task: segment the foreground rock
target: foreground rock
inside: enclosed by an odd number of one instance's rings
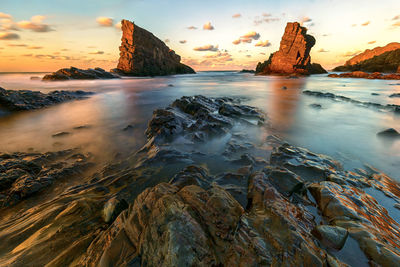
[[[380,205],[370,193],[379,190],[392,199],[382,204],[400,203],[400,185],[385,175],[370,167],[354,172],[345,171],[339,163],[330,158],[286,143],[275,136],[253,139],[250,134],[267,126],[268,122],[262,112],[252,107],[241,104],[241,99],[195,96],[178,99],[168,107],[155,111],[146,131],[147,143],[138,151],[125,160],[111,163],[91,177],[84,179],[85,183],[67,188],[53,199],[15,216],[0,219],[0,240],[8,240],[0,243],[0,262],[7,266],[22,266],[27,264],[41,266],[280,266],[350,266],[367,265],[396,266],[400,259],[400,225],[390,216],[386,206]],[[359,250],[350,250],[354,244]]]
[[[80,174],[93,164],[89,162],[89,156],[78,153],[76,150],[63,150],[65,151],[43,153],[24,153],[0,154],[0,208],[6,207],[13,205],[53,184],[57,180],[68,178]]]
[[[378,133],[377,135],[383,137],[396,138],[400,138],[400,133],[396,130],[392,128],[388,128],[390,129],[387,129]]]
[[[93,93],[81,91],[54,91],[47,94],[42,93],[38,91],[20,90],[7,90],[0,87],[0,108],[4,108],[10,111],[29,110],[42,108],[64,102],[74,100],[79,100],[89,98],[87,97]]]
[[[368,73],[361,71],[355,71],[354,72],[335,74],[329,74],[328,77],[335,78],[354,78],[373,79],[393,80],[400,80],[400,74],[386,74],[386,75],[379,72],[369,73]]]
[[[42,80],[45,81],[53,81],[76,80],[83,80],[104,79],[115,79],[120,78],[118,75],[108,72],[100,68],[89,69],[85,70],[76,68],[75,67],[71,67],[69,68],[64,68],[57,71],[51,74],[48,74],[44,76]]]
[[[400,43],[394,42],[382,47],[377,47],[373,49],[368,49],[361,53],[348,60],[344,66],[339,66],[333,69],[336,71],[354,71],[377,72],[399,72],[398,69],[400,66]]]
[[[122,32],[123,32],[121,41],[119,62],[117,67],[114,71],[125,75],[138,76],[154,76],[180,74],[187,74],[196,73],[193,69],[186,65],[180,63],[181,57],[168,47],[166,44],[151,33],[144,29],[127,20],[122,20]]]
[[[275,74],[282,74],[286,75],[295,74],[304,75],[326,73],[320,64],[311,64],[310,52],[316,41],[314,37],[307,34],[307,29],[301,26],[297,21],[293,23],[287,23],[286,29],[281,41],[279,51],[276,52],[270,55],[269,59],[263,63],[258,63],[256,70],[256,74],[262,75]]]

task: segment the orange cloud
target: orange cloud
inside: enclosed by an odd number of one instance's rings
[[[268,40],[262,41],[260,40],[259,42],[254,45],[257,47],[267,47],[271,46],[271,44]]]
[[[232,18],[240,18],[241,16],[241,14],[239,13],[235,13],[237,14],[232,15]]]
[[[370,23],[370,21],[369,21],[362,23],[361,26],[368,26]]]
[[[0,40],[16,40],[20,38],[18,34],[6,32],[2,32],[4,33],[0,33]]]
[[[89,52],[89,54],[96,55],[104,54],[104,51],[96,51],[92,52]]]
[[[372,41],[368,42],[368,44],[373,44],[377,42],[375,41]]]
[[[236,45],[240,44],[241,42],[241,40],[239,39],[236,40],[235,39],[232,43]]]
[[[203,45],[205,46],[196,47],[192,50],[197,51],[208,51],[217,52],[219,50],[218,47],[219,46],[209,45]]]
[[[397,22],[391,25],[394,27],[400,27],[400,21],[398,22]]]
[[[96,22],[101,26],[105,27],[109,27],[113,26],[113,20],[112,18],[104,17],[98,17],[97,19],[96,17]]]
[[[252,32],[249,32],[242,36],[240,37],[245,39],[250,38],[256,40],[258,40],[260,38],[260,34],[254,31],[250,31]]]
[[[11,18],[13,17],[11,15],[1,12],[0,13],[0,18],[12,19]]]
[[[179,43],[184,44],[188,42],[185,40],[180,40]]]
[[[50,25],[42,23],[43,21],[46,17],[41,15],[36,15],[38,16],[33,16],[30,21],[23,21],[17,22],[17,25],[19,28],[33,30],[31,31],[38,32],[46,32],[53,31],[53,30],[50,26]]]
[[[122,28],[122,26],[121,22],[119,22],[115,24],[114,27],[119,30],[123,29]]]
[[[191,30],[195,30],[198,28],[194,26],[190,26],[188,27],[187,28],[187,29]]]
[[[208,22],[203,25],[203,30],[214,30],[214,26],[211,25],[211,22]]]
[[[323,53],[329,52],[329,51],[322,48],[318,50],[318,52]]]

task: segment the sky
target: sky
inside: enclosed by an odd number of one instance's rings
[[[182,57],[182,62],[192,66],[196,71],[209,70],[221,70],[254,69],[257,63],[268,59],[269,55],[279,49],[279,45],[286,23],[296,21],[300,22],[317,41],[311,52],[311,60],[329,69],[342,64],[354,55],[365,50],[400,40],[400,5],[398,0],[305,0],[301,1],[243,0],[200,1],[182,0],[67,0],[0,0],[0,72],[48,72],[71,66],[82,68],[100,67],[107,70],[117,67],[120,41],[122,32],[119,27],[120,19],[128,19],[151,32],[166,43],[173,50]]]

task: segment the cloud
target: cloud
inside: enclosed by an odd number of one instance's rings
[[[218,46],[210,45],[203,45],[205,46],[196,47],[192,50],[197,51],[210,51],[215,52],[219,51]]]
[[[165,43],[169,43],[170,41],[170,39],[165,39],[164,41]]]
[[[323,53],[329,52],[329,51],[322,48],[318,50],[318,52]]]
[[[251,58],[251,55],[246,55],[246,57]]]
[[[89,52],[89,54],[93,55],[97,55],[104,54],[104,51],[92,51],[94,52]]]
[[[53,31],[53,30],[50,25],[42,23],[46,18],[45,16],[39,15],[35,15],[37,16],[33,16],[30,21],[23,21],[17,22],[17,25],[19,28],[33,30],[31,31],[38,32],[46,32]]]
[[[20,38],[18,34],[6,32],[2,32],[4,33],[0,33],[0,40],[16,40]]]
[[[357,26],[357,24],[353,24],[350,26],[355,27]]]
[[[362,52],[359,50],[358,51],[352,52],[345,52],[347,53],[343,54],[343,57],[353,57],[359,54],[360,53]]]
[[[41,46],[31,46],[27,48],[30,49],[34,49],[35,50],[44,48]]]
[[[203,25],[203,30],[214,30],[214,26],[211,25],[211,22],[208,22]]]
[[[236,40],[235,39],[232,43],[236,45],[240,44],[241,42],[241,40],[239,39]]]
[[[188,42],[185,40],[180,40],[179,43],[184,44]]]
[[[391,20],[399,20],[400,19],[400,15],[398,15],[392,18],[394,19]]]
[[[263,12],[262,17],[258,16],[256,16],[253,22],[256,26],[261,24],[264,23],[268,23],[278,21],[281,19],[277,18],[273,18],[271,14],[265,13],[264,14]]]
[[[11,15],[1,12],[0,13],[0,18],[12,19],[11,18],[13,17]]]
[[[375,41],[372,41],[368,42],[368,44],[373,44],[377,42]]]
[[[203,58],[212,59],[213,59],[218,62],[222,62],[233,61],[232,56],[227,52],[219,52],[217,53],[203,56],[205,57]]]
[[[394,27],[400,27],[400,21],[398,22],[397,22],[391,25]]]
[[[303,17],[300,21],[300,25],[302,25],[302,26],[307,23],[311,23],[312,21],[312,19],[310,17],[307,16]],[[307,25],[309,26],[314,26],[313,22],[312,24]]]
[[[269,13],[263,13],[262,16],[265,17],[270,17],[273,15]]]
[[[268,40],[262,41],[261,40],[254,45],[257,47],[267,47],[271,46],[271,44]]]
[[[99,25],[100,26],[105,27],[109,27],[113,26],[113,20],[112,18],[104,17],[98,17],[97,16],[96,21]]]
[[[237,14],[232,15],[232,18],[240,18],[241,16],[241,14],[239,13],[235,13]]]
[[[195,30],[198,28],[194,26],[190,26],[188,27],[187,28],[187,29],[191,30]]]
[[[13,47],[27,47],[27,45],[25,44],[9,44],[6,46]]]
[[[115,24],[114,27],[119,30],[122,30],[122,26],[121,22],[119,22]]]
[[[368,26],[370,23],[370,21],[369,21],[362,23],[361,26]]]

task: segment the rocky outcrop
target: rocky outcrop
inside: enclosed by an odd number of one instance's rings
[[[399,73],[400,63],[400,43],[391,43],[393,45],[381,48],[375,51],[373,50],[366,50],[370,52],[364,54],[360,54],[360,57],[356,56],[355,60],[351,60],[347,62],[344,66],[338,66],[332,70],[341,72],[350,71],[358,71],[371,72]]]
[[[47,94],[42,93],[38,91],[22,90],[7,90],[0,87],[0,107],[9,111],[29,110],[42,108],[64,102],[74,100],[78,100],[86,98],[93,93],[81,91],[54,91]]]
[[[118,75],[108,72],[103,69],[99,68],[89,69],[85,70],[76,68],[75,67],[72,67],[68,68],[64,68],[57,71],[51,74],[49,74],[45,75],[42,79],[44,81],[53,81],[76,80],[83,80],[104,79],[115,79],[120,78]]]
[[[333,100],[343,101],[352,103],[361,106],[375,108],[379,110],[385,110],[390,112],[399,113],[400,113],[400,105],[392,104],[383,104],[371,102],[367,102],[361,101],[344,96],[340,95],[336,95],[332,93],[328,92],[324,92],[316,91],[304,90],[306,91],[301,92],[306,95],[311,96],[323,98],[329,98]]]
[[[263,63],[258,63],[256,70],[256,74],[262,75],[275,74],[294,74],[305,75],[323,73],[327,72],[318,64],[311,64],[310,52],[316,41],[314,37],[307,34],[307,29],[301,26],[297,21],[293,23],[287,23],[284,34],[281,41],[279,51],[271,54],[269,59]]]
[[[127,20],[122,20],[122,36],[120,50],[120,56],[118,65],[115,71],[122,74],[134,76],[154,76],[180,74],[185,74],[196,73],[193,69],[186,65],[180,63],[181,58],[162,41],[151,33],[144,29]]]
[[[400,74],[386,74],[386,75],[379,72],[369,73],[361,71],[354,71],[352,72],[336,74],[329,74],[328,77],[335,78],[354,78],[373,79],[394,80],[400,80]]]
[[[71,149],[57,152],[39,153],[24,153],[0,154],[0,208],[6,207],[13,205],[53,184],[57,180],[68,178],[69,180],[72,176],[81,174],[85,170],[93,164],[89,162],[89,156],[80,153],[75,149]]]
[[[140,150],[121,161],[114,161],[91,176],[82,178],[82,183],[67,188],[60,194],[25,211],[21,208],[11,216],[0,216],[0,240],[8,240],[0,243],[0,262],[6,266],[23,266],[27,264],[38,266],[275,266],[350,266],[367,265],[396,266],[400,259],[400,225],[390,216],[393,206],[400,204],[400,185],[382,173],[370,167],[347,172],[334,159],[288,144],[274,136],[252,138],[252,133],[266,130],[268,119],[260,110],[241,103],[242,99],[234,98],[181,97],[167,107],[155,111],[146,131],[147,142]],[[385,196],[389,197],[380,204],[373,196],[374,192],[380,194],[378,200]],[[32,202],[21,200],[21,207]]]
[[[372,58],[376,56],[378,56],[387,52],[395,50],[400,49],[400,43],[394,42],[387,44],[386,46],[373,48],[374,49],[368,49],[361,53],[353,57],[347,61],[346,61],[345,65],[349,66],[351,65],[355,65],[361,62]]]

